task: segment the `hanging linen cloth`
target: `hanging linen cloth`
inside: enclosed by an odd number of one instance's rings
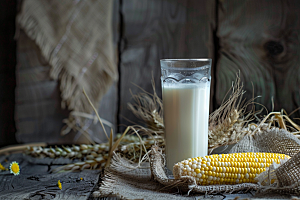
[[[62,108],[67,108],[72,111],[77,111],[87,113],[92,113],[92,108],[85,97],[82,92],[83,87],[92,102],[97,108],[102,97],[111,85],[118,77],[116,64],[114,58],[112,24],[112,15],[113,1],[101,0],[53,0],[49,1],[31,0],[25,0],[22,5],[21,10],[17,17],[17,26],[23,30],[38,46],[43,56],[51,66],[50,77],[59,82],[61,95],[61,104]],[[84,121],[79,118],[75,121],[81,123]]]

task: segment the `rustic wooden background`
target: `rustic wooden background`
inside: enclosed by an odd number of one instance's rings
[[[262,0],[245,0],[241,1],[237,0],[219,1],[217,5],[217,24],[218,52],[216,75],[216,105],[220,104],[225,94],[227,89],[236,75],[237,71],[240,70],[242,79],[244,83],[244,87],[247,92],[244,97],[251,98],[253,89],[255,96],[262,96],[256,100],[267,107],[270,112],[273,108],[272,101],[274,102],[274,111],[279,111],[283,108],[289,113],[300,106],[300,92],[299,88],[300,74],[299,58],[300,48],[299,44],[300,28],[300,1],[294,0],[276,0],[272,1]]]
[[[152,74],[155,80],[156,90],[161,95],[159,58],[191,58],[208,57],[213,58],[211,97],[211,110],[218,107],[239,71],[246,91],[245,97],[251,99],[253,90],[255,96],[262,96],[256,100],[267,107],[270,112],[273,108],[272,101],[274,102],[274,110],[279,111],[282,107],[289,113],[300,106],[300,92],[299,87],[300,77],[299,56],[300,52],[299,39],[299,32],[300,2],[296,0],[203,0],[114,0],[114,14],[113,18],[114,42],[120,77],[119,81],[114,84],[103,99],[99,110],[101,117],[113,123],[115,132],[122,132],[125,126],[139,121],[127,108],[127,103],[131,101],[131,92],[135,94],[141,91],[135,84],[149,92],[152,92],[151,80]],[[0,51],[0,132],[0,146],[17,143],[15,135],[15,89],[16,83],[15,72],[17,49],[14,38],[15,30],[15,18],[17,11],[17,0],[2,0],[0,4],[0,36],[1,40]],[[31,137],[29,133],[27,140],[17,140],[23,142],[37,141],[41,138],[47,142],[47,137]],[[38,130],[38,134],[52,136],[46,128]],[[59,138],[59,133],[55,133],[52,141],[68,142]],[[98,131],[97,126],[93,131]],[[60,122],[57,126],[63,126]]]

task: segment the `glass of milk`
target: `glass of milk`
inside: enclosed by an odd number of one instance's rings
[[[172,171],[174,164],[185,159],[201,156],[206,156],[208,149],[208,127],[209,109],[210,91],[211,69],[211,59],[160,59],[161,69],[162,97],[163,101],[163,109],[165,130],[166,154],[166,164],[168,169]]]

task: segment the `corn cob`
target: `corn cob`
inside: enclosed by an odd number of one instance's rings
[[[191,158],[182,161],[174,165],[173,170],[173,174],[176,180],[184,176],[190,176],[195,177],[196,183],[199,185],[212,185],[227,184],[250,183],[258,183],[255,179],[256,176],[264,171],[275,161],[278,165],[281,160],[287,159],[291,158],[288,156],[283,154],[269,153],[235,153],[231,154],[217,154],[203,157],[199,157]]]

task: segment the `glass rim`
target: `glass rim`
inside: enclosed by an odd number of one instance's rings
[[[211,64],[212,60],[211,58],[199,58],[195,59],[160,59],[161,64],[163,61],[163,63],[165,63],[178,61],[181,62],[179,61],[184,61],[201,62],[209,62],[209,65],[204,65],[200,67],[187,68],[175,67],[162,66],[162,64],[161,67],[162,69],[166,69],[179,70],[197,70],[211,68]]]
[[[160,61],[210,61],[213,59],[209,58],[197,58],[193,59],[160,59]]]

